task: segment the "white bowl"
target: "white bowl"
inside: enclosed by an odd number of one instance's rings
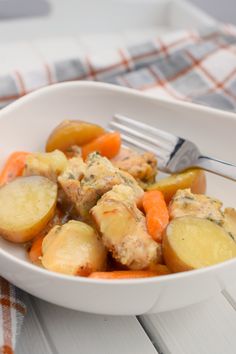
[[[15,150],[21,150],[36,151],[44,148],[46,138],[52,129],[61,121],[65,119],[79,119],[91,121],[106,126],[112,115],[117,112],[136,118],[152,125],[191,139],[201,147],[202,152],[236,163],[235,145],[236,115],[185,103],[175,103],[163,100],[151,98],[135,91],[104,84],[84,82],[78,82],[60,84],[42,89],[26,96],[7,107],[0,112],[0,158],[1,164],[9,153]],[[145,313],[153,313],[175,309],[204,300],[218,293],[235,282],[236,268],[236,260],[228,261],[218,265],[198,270],[154,278],[128,280],[106,281],[60,275],[43,269],[30,263],[22,246],[14,245],[0,238],[0,274],[17,286],[32,294],[50,302],[73,309],[94,313],[120,315],[135,315]],[[208,174],[208,193],[221,199],[229,205],[236,204],[234,196],[236,189],[236,184],[228,180]]]

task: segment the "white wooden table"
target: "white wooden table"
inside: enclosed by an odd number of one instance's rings
[[[154,315],[135,317],[120,317],[92,315],[65,309],[48,303],[25,294],[25,300],[28,307],[28,311],[17,346],[16,354],[116,354],[170,354],[236,354],[236,285],[234,290],[217,296],[205,302],[171,312]]]
[[[147,354],[166,353],[181,354],[236,354],[236,285],[234,290],[229,293],[221,294],[207,302],[171,312],[155,315],[135,317],[115,317],[92,315],[65,309],[45,302],[25,294],[25,300],[28,310],[17,345],[16,354]],[[79,25],[86,27],[92,25],[94,21],[78,22],[78,15],[82,11],[72,11],[66,21],[65,15],[68,11],[68,1],[51,0],[50,3],[56,5],[56,11],[52,12],[52,18],[50,23],[46,18],[38,18],[28,19],[24,22],[15,20],[1,22],[0,41],[23,39],[30,39],[38,36],[60,34],[66,35],[73,31],[77,33]],[[176,23],[176,27],[195,24],[195,25],[206,24],[212,21],[209,17],[202,13],[196,12],[191,8],[190,14],[183,9],[186,16],[184,24],[182,15],[180,23]],[[152,25],[156,24],[157,18],[152,16],[152,8],[150,8],[150,20],[147,16],[147,7],[145,7],[146,22]],[[70,0],[70,5],[74,8],[86,2],[75,0]],[[128,18],[129,27],[131,18],[137,26],[139,19],[143,23],[135,14]],[[138,35],[139,41],[141,33],[144,37],[151,34],[141,30]],[[12,10],[17,8],[18,1],[12,0]],[[159,26],[158,33],[169,29]],[[109,25],[115,27],[113,18]],[[94,46],[93,37],[89,38]],[[155,3],[150,1],[151,7]],[[94,10],[95,18],[98,14]],[[157,11],[156,15],[163,13]],[[100,20],[101,24],[106,22]],[[162,15],[159,20],[163,20]]]

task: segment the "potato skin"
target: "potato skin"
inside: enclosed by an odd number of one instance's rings
[[[172,220],[166,229],[163,240],[163,254],[164,260],[168,268],[173,272],[179,272],[186,271],[216,264],[232,258],[236,257],[236,244],[226,231],[223,228],[212,221],[191,216],[185,216]]]
[[[174,174],[168,177],[162,179],[151,185],[150,185],[145,189],[150,190],[157,190],[161,191],[164,195],[165,200],[168,204],[172,198],[177,191],[177,190],[182,189],[190,188],[192,193],[200,194],[204,194],[206,191],[206,177],[204,171],[199,169],[190,169],[178,174]]]
[[[48,139],[46,145],[46,152],[50,152],[56,149],[66,152],[68,148],[74,145],[82,146],[88,143],[94,139],[105,133],[103,128],[97,125],[77,120],[66,120],[61,123],[53,130]]]
[[[163,255],[164,260],[167,266],[173,273],[180,272],[187,271],[195,269],[181,260],[178,255],[172,247],[168,237],[167,230],[166,231],[164,234],[162,247]]]
[[[20,177],[0,188],[0,235],[11,242],[18,243],[23,243],[30,240],[43,230],[55,214],[57,195],[57,185],[45,177],[35,176],[30,177]],[[48,205],[43,205],[46,201]]]
[[[92,272],[104,270],[106,263],[106,250],[97,234],[91,226],[79,221],[72,220],[61,226],[56,226],[52,228],[43,240],[42,249],[43,256],[42,257],[42,263],[45,268],[52,271],[65,274],[72,275],[88,276]]]

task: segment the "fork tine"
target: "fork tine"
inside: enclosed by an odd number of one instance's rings
[[[163,151],[158,150],[158,148],[153,148],[146,145],[146,144],[136,140],[136,139],[131,138],[131,137],[124,134],[122,134],[122,140],[128,143],[145,151],[148,151],[153,153],[158,156],[158,161],[160,161],[165,162],[167,158],[168,160],[169,154],[170,153],[164,154]]]
[[[139,148],[143,151],[147,151],[151,152],[157,156],[159,161],[163,161],[163,162],[169,159],[170,154],[171,153],[166,150],[162,150],[157,147],[154,148],[153,146],[143,143],[139,140],[131,138],[133,137],[131,136],[129,136],[123,133],[122,134],[122,141],[126,142],[134,147]],[[111,129],[110,129],[106,129],[110,132],[114,131]],[[127,146],[123,145],[123,146],[128,147],[130,146]]]
[[[172,144],[164,142],[158,142],[157,138],[153,138],[140,132],[129,127],[113,121],[111,121],[110,124],[113,128],[116,128],[122,132],[124,132],[129,134],[132,136],[142,139],[142,141],[144,141],[153,145],[157,147],[161,150],[165,150],[169,151],[172,150],[173,146]]]
[[[151,127],[144,123],[142,123],[136,120],[132,119],[120,114],[116,114],[112,117],[117,121],[122,123],[126,123],[136,128],[140,128],[144,131],[148,132],[152,134],[158,135],[158,137],[170,143],[170,142],[174,144],[175,144],[178,137],[175,136],[169,133],[158,129],[154,127]]]

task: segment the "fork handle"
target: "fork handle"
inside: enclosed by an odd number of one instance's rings
[[[236,181],[236,165],[220,160],[211,157],[205,156],[200,156],[198,159],[196,166],[206,170],[230,179]]]

